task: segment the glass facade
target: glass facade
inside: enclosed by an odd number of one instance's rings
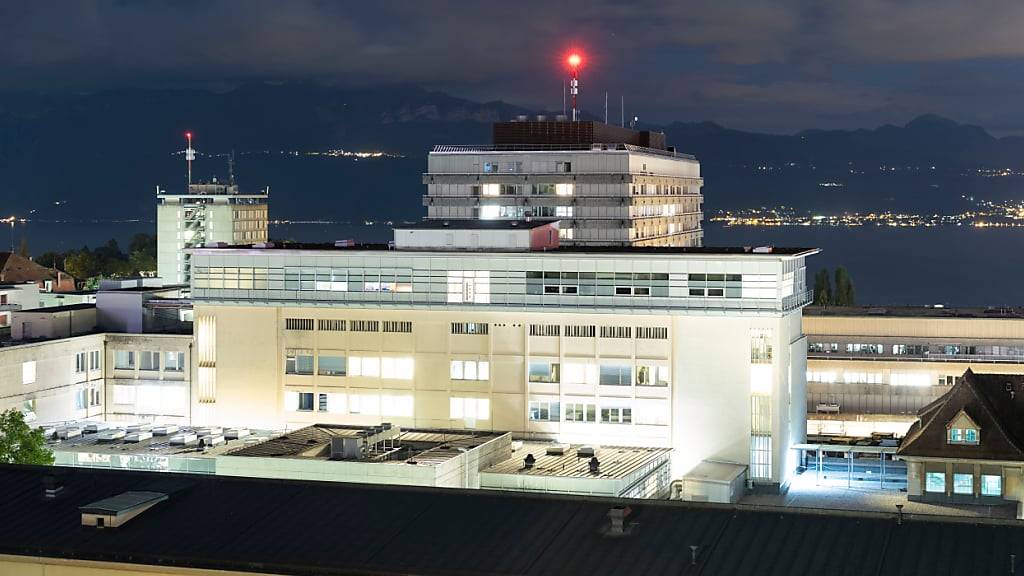
[[[339,306],[447,307],[484,305],[501,308],[588,309],[623,309],[638,312],[672,309],[716,309],[744,311],[788,311],[809,303],[803,255],[649,253],[594,255],[586,253],[444,253],[397,251],[325,250],[262,250],[257,254],[243,250],[199,249],[193,254],[193,298],[197,301],[326,302]],[[721,274],[705,272],[710,268],[722,269]]]

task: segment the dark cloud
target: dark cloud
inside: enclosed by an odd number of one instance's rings
[[[1024,60],[1024,4],[1016,0],[835,0],[825,3],[808,0],[699,0],[686,2],[598,0],[592,2],[420,1],[337,2],[322,0],[127,1],[101,0],[12,0],[0,6],[0,89],[95,89],[125,85],[222,85],[241,81],[307,79],[353,86],[414,83],[474,98],[497,99],[546,108],[561,107],[561,56],[570,45],[581,46],[589,56],[583,79],[584,105],[599,111],[606,89],[615,103],[624,94],[629,111],[654,121],[711,119],[743,128],[791,132],[806,127],[851,127],[903,121],[918,113],[936,112],[1008,133],[1024,125],[1024,114],[1015,109],[1024,86],[1020,62]]]

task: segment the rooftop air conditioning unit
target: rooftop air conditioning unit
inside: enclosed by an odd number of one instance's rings
[[[564,455],[569,448],[569,446],[565,444],[555,444],[547,447],[546,452],[547,455],[555,455],[559,456]]]
[[[595,450],[593,446],[582,446],[577,449],[577,458],[591,458],[595,457]]]

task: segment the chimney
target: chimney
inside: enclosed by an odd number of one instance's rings
[[[608,517],[610,521],[610,525],[609,534],[616,535],[625,535],[627,526],[626,521],[631,512],[631,508],[629,506],[619,505],[611,508],[608,513]]]
[[[44,491],[44,498],[49,499],[55,499],[64,489],[64,480],[62,475],[55,472],[48,472],[42,479]]]

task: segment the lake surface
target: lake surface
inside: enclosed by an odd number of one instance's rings
[[[707,223],[705,242],[708,246],[755,246],[764,245],[818,247],[822,252],[808,259],[809,281],[820,267],[846,266],[853,278],[859,304],[932,304],[988,306],[1024,306],[1024,229],[922,228],[859,227],[853,228],[813,227],[723,227],[715,223]],[[155,233],[155,223],[143,221],[108,223],[81,221],[77,222],[35,222],[17,225],[14,230],[15,246],[25,237],[32,253],[100,245],[113,237],[124,248],[135,233]],[[391,229],[384,221],[373,224],[288,224],[271,226],[270,238],[310,242],[327,242],[349,238],[364,242],[385,242],[391,238]],[[0,245],[6,250],[10,244],[10,231],[0,228]]]

